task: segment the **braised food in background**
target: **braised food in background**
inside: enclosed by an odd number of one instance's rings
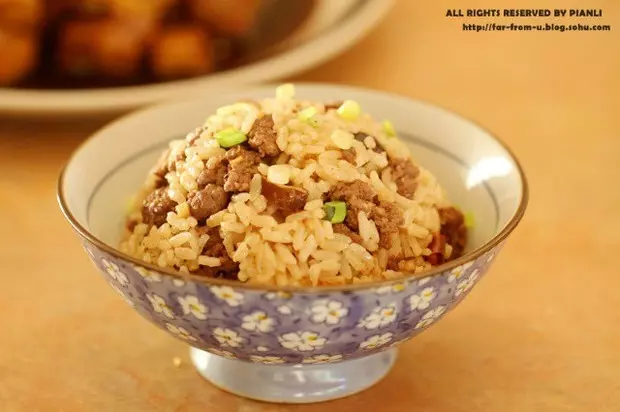
[[[72,88],[121,86],[157,82],[197,76],[233,67],[241,57],[243,38],[250,36],[266,0],[0,0],[0,86],[30,88]]]

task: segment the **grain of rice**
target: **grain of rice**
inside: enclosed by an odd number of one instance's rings
[[[298,262],[297,261],[295,257],[291,252],[290,249],[282,244],[276,244],[274,245],[275,251],[279,260],[288,265],[294,265]]]
[[[301,248],[298,253],[298,261],[301,262],[306,262],[310,254],[314,252],[317,246],[316,241],[314,235],[311,235],[306,238],[305,242]]]
[[[181,259],[188,260],[193,260],[197,258],[197,255],[195,251],[190,248],[184,247],[178,247],[174,248],[174,253],[176,257]]]
[[[274,231],[268,228],[264,228],[260,230],[262,238],[266,240],[275,243],[293,243],[293,237],[289,233],[285,232],[278,231]]]
[[[188,232],[179,232],[181,233],[175,235],[168,240],[169,244],[173,247],[177,247],[181,246],[186,243],[192,238],[193,238],[192,234]]]
[[[199,265],[201,265],[211,267],[217,267],[221,265],[221,261],[219,258],[215,257],[204,256],[200,256],[199,255],[198,260]]]
[[[244,225],[242,223],[238,222],[222,222],[220,226],[223,231],[227,232],[240,233],[244,233],[246,229]]]

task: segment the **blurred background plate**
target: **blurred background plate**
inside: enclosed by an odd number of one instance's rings
[[[12,87],[0,87],[0,113],[23,116],[64,116],[114,114],[162,101],[188,97],[245,85],[281,79],[317,65],[337,55],[361,40],[385,15],[393,4],[393,0],[266,0],[256,24],[250,35],[243,39],[242,46],[245,51],[233,64],[213,73],[191,78],[161,82],[153,80],[126,86],[103,84],[83,87],[70,81],[63,84],[47,73],[40,74]]]

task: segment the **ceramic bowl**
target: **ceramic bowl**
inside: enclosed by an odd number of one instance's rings
[[[302,403],[332,399],[355,393],[375,383],[387,373],[394,362],[397,346],[436,323],[462,301],[486,273],[509,235],[523,216],[527,201],[527,184],[518,162],[508,149],[486,130],[459,116],[428,104],[380,92],[339,86],[310,84],[296,86],[299,98],[320,101],[355,100],[378,119],[390,119],[396,127],[400,137],[410,145],[415,158],[438,178],[454,202],[474,215],[476,224],[470,231],[470,243],[465,255],[424,274],[387,282],[339,287],[279,289],[246,285],[232,281],[185,276],[144,263],[121,253],[116,248],[122,231],[127,200],[141,187],[147,173],[169,141],[183,137],[218,107],[242,99],[273,96],[273,87],[258,87],[223,95],[211,94],[200,100],[149,108],[116,121],[91,137],[74,153],[59,181],[60,206],[98,270],[111,287],[135,310],[154,324],[189,344],[194,365],[203,376],[221,388],[247,397],[269,401]]]

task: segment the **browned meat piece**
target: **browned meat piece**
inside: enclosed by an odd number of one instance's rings
[[[457,209],[453,207],[449,207],[447,208],[442,208],[438,210],[441,224],[441,234],[445,236],[447,243],[452,246],[452,253],[450,256],[450,260],[461,256],[465,248],[467,240],[467,229],[464,220],[464,215]]]
[[[399,266],[400,262],[404,260],[404,257],[402,253],[399,253],[399,254],[391,256],[388,257],[387,267],[385,267],[389,270],[398,271],[400,270]]]
[[[397,186],[397,192],[406,198],[413,199],[417,186],[417,178],[419,174],[419,169],[408,159],[403,159],[395,158],[390,160],[392,172],[392,178]]]
[[[43,10],[43,5],[41,0],[0,0],[0,27],[13,31],[23,33],[27,33],[38,29],[42,26]],[[6,61],[2,60],[3,64]]]
[[[349,148],[351,149],[344,150],[341,152],[343,160],[344,160],[354,165],[356,165],[356,156],[357,158],[356,152],[354,148]]]
[[[65,24],[59,35],[57,53],[58,63],[62,71],[69,74],[83,76],[103,75],[112,77],[123,78],[136,75],[140,70],[145,48],[150,34],[150,26],[144,22],[105,20],[97,20],[95,21],[73,21]]]
[[[403,218],[401,209],[393,203],[381,202],[372,211],[369,217],[370,219],[374,220],[376,226],[380,236],[379,246],[383,248],[390,248],[392,245],[391,235],[399,232],[398,228],[403,222]]]
[[[374,203],[367,201],[361,199],[356,197],[354,197],[347,201],[347,214],[345,220],[345,224],[350,228],[355,231],[359,231],[359,225],[358,216],[360,211],[364,212],[369,219],[372,212],[375,207]]]
[[[336,224],[332,225],[333,231],[340,234],[347,236],[351,239],[353,243],[356,243],[361,244],[363,241],[362,237],[357,233],[353,231],[347,226],[345,224],[339,223],[340,224]]]
[[[228,254],[223,244],[223,240],[220,235],[218,228],[207,229],[207,234],[210,236],[201,253],[203,255],[220,258],[221,264],[220,266],[212,268],[208,267],[201,267],[198,271],[194,272],[199,275],[230,279],[237,279],[237,274],[239,270],[239,264],[233,261],[231,257]]]
[[[262,181],[262,194],[266,199],[269,205],[275,206],[275,209],[280,212],[285,217],[293,213],[303,210],[307,200],[308,194],[306,190],[289,186],[281,185],[272,183],[263,178]]]
[[[30,72],[37,62],[38,46],[38,42],[36,38],[33,34],[21,34],[11,33],[0,28],[0,85],[10,85],[24,78]]]
[[[247,33],[253,26],[257,18],[259,9],[261,5],[261,0],[188,0],[189,8],[194,17],[210,26],[216,33],[228,36],[241,36]]]
[[[370,184],[367,183],[360,180],[356,180],[352,182],[339,182],[331,189],[328,196],[330,200],[336,200],[347,201],[347,202],[353,198],[358,198],[365,201],[373,202],[377,199],[377,194]]]
[[[149,225],[153,225],[157,227],[161,226],[162,224],[166,222],[167,213],[174,210],[176,203],[171,199],[169,197],[165,188],[159,188],[151,192],[143,202],[142,213],[143,222]]]
[[[432,253],[426,259],[430,264],[434,265],[438,265],[444,262],[445,258],[445,253],[446,237],[441,234],[435,234],[431,242],[428,246]]]
[[[343,101],[337,101],[335,102],[327,103],[323,106],[325,106],[325,111],[334,110],[336,110],[342,105]]]
[[[360,180],[356,180],[350,183],[342,182],[335,185],[329,192],[328,197],[331,200],[338,200],[347,202],[347,213],[345,221],[346,225],[354,231],[358,231],[358,215],[361,210],[370,218],[371,212],[375,206],[373,202],[377,199],[377,195],[373,188],[369,184]]]
[[[205,188],[199,191],[189,193],[188,198],[188,202],[190,209],[191,215],[199,221],[203,220],[225,208],[228,205],[229,197],[222,187],[214,184],[208,184]]]
[[[258,151],[261,157],[272,156],[277,156],[281,152],[276,143],[277,133],[274,127],[274,123],[272,115],[265,115],[254,122],[251,129],[248,134],[248,141],[249,145]]]
[[[223,155],[211,158],[206,162],[205,167],[198,177],[197,182],[200,188],[204,187],[208,184],[215,184],[222,187],[224,186],[226,173],[227,173],[227,166],[228,162]]]
[[[257,166],[260,162],[260,157],[258,153],[245,149],[241,146],[235,146],[235,147],[227,151],[225,157],[228,161],[229,164],[227,173],[225,177],[224,189],[228,192],[247,192],[249,189],[250,182],[253,176],[258,170]]]
[[[126,223],[126,227],[130,232],[134,232],[133,231],[135,227],[138,223],[138,221],[134,219],[128,219]]]
[[[155,37],[151,52],[151,60],[153,73],[159,78],[177,78],[195,76],[211,72],[214,68],[214,55],[213,40],[200,26],[194,25],[166,27]]]

